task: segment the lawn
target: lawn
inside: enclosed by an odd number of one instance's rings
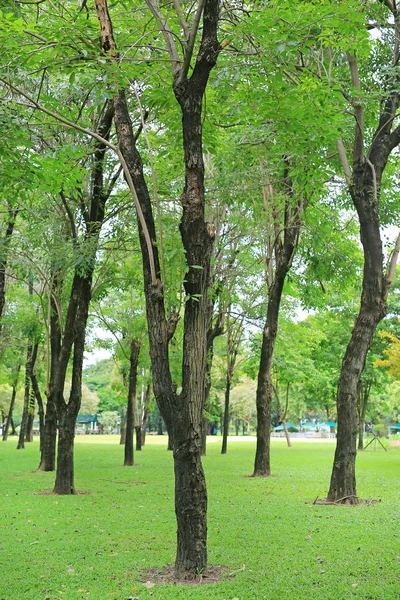
[[[350,507],[312,505],[316,497],[324,497],[328,487],[334,449],[334,443],[294,443],[290,450],[281,440],[272,442],[273,477],[266,479],[250,479],[255,449],[255,442],[229,442],[228,455],[220,456],[220,443],[208,444],[208,455],[204,459],[209,495],[209,564],[226,566],[225,578],[217,583],[200,586],[161,584],[149,588],[142,569],[173,564],[175,549],[172,455],[166,449],[166,438],[150,438],[142,452],[135,455],[136,467],[122,467],[123,453],[116,436],[79,436],[76,441],[76,489],[84,493],[71,497],[58,497],[41,493],[53,489],[54,473],[35,472],[38,462],[38,441],[28,444],[24,451],[16,451],[15,437],[0,445],[0,600],[125,600],[130,599],[151,600],[315,600],[345,600],[352,598],[367,600],[400,599],[400,448],[366,450],[357,457],[358,492],[361,497],[379,501],[366,506]]]

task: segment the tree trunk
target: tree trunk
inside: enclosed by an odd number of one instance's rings
[[[69,411],[68,408],[60,415],[59,422],[58,449],[57,456],[57,469],[55,485],[53,491],[56,495],[70,495],[76,494],[74,483],[74,447],[75,427],[76,419],[75,410]]]
[[[49,395],[54,401],[59,427],[56,481],[55,479],[54,494],[74,494],[74,454],[73,450],[76,420],[81,405],[82,383],[82,373],[86,328],[91,297],[91,288],[100,233],[105,214],[105,206],[112,189],[112,184],[105,191],[104,180],[105,157],[107,146],[103,141],[95,140],[91,174],[91,192],[89,200],[89,206],[82,209],[82,215],[85,226],[84,239],[80,242],[86,253],[84,266],[76,264],[62,337],[53,301],[53,313],[51,323],[51,347],[52,351],[51,370],[51,379],[49,387]],[[109,137],[114,112],[112,102],[107,101],[97,128],[99,135],[106,141]],[[68,401],[64,397],[65,379],[72,353],[72,373],[71,388]]]
[[[25,442],[33,442],[33,426],[35,414],[35,392],[33,388],[34,387],[30,387],[27,419],[25,435]],[[30,383],[31,386],[31,380]]]
[[[354,203],[359,215],[361,236],[364,252],[364,269],[363,286],[359,313],[342,364],[337,393],[337,442],[328,496],[328,500],[352,504],[357,502],[355,467],[357,448],[357,435],[358,423],[357,400],[360,378],[364,368],[367,355],[378,323],[385,316],[387,309],[385,298],[386,288],[383,270],[383,254],[379,228],[378,205],[371,192],[374,188],[370,165],[358,165],[353,174],[354,183],[351,190]]]
[[[21,365],[22,364],[18,364],[16,370],[16,375],[12,385],[12,393],[7,419],[5,426],[3,430],[3,434],[2,441],[6,441],[8,437],[8,433],[10,426],[12,422],[13,413],[15,402],[17,390],[18,381]],[[15,430],[13,426],[13,434]]]
[[[175,567],[178,578],[190,578],[202,572],[207,564],[207,548],[206,544],[207,536],[207,497],[206,484],[199,451],[199,444],[194,441],[184,444],[174,451],[175,493],[175,509],[177,521],[177,551]]]
[[[93,269],[83,277],[75,273],[71,294],[70,307],[74,302],[74,298],[79,299],[76,308],[72,310],[74,318],[67,319],[64,331],[64,339],[73,339],[73,355],[71,389],[68,403],[64,401],[63,390],[68,362],[65,350],[61,352],[61,359],[57,369],[55,403],[59,428],[57,455],[57,465],[55,485],[53,490],[55,494],[74,494],[74,443],[76,419],[78,415],[81,402],[82,384],[82,370],[85,341],[86,326],[91,295],[91,285]]]
[[[25,385],[24,402],[22,418],[20,428],[19,438],[17,446],[17,449],[25,449],[25,437],[27,425],[28,418],[28,414],[30,395],[30,391],[31,369],[33,349],[31,344],[28,344],[27,351],[27,355],[25,371]]]
[[[222,446],[221,450],[221,454],[226,454],[227,450],[227,440],[229,431],[230,417],[229,411],[230,405],[230,395],[231,379],[227,374],[225,393],[224,411],[223,432]]]
[[[29,413],[29,406],[28,408],[27,419],[26,423],[25,438],[25,443],[33,442],[33,433],[34,413]]]
[[[142,449],[142,442],[141,444],[142,436],[142,429],[140,425],[136,426],[135,425],[136,443],[136,451],[141,451]]]
[[[56,456],[57,426],[57,417],[54,399],[49,392],[47,396],[46,410],[44,420],[44,424],[43,435],[41,435],[41,457],[38,469],[39,470],[47,472],[55,470]]]
[[[2,331],[2,321],[1,321],[4,309],[5,303],[6,280],[6,276],[8,256],[8,249],[12,236],[14,230],[15,222],[19,209],[12,209],[11,205],[8,202],[8,211],[9,217],[7,227],[1,244],[0,255],[0,335]]]
[[[328,496],[329,501],[349,503],[357,502],[355,467],[357,448],[357,398],[361,375],[364,369],[366,359],[377,325],[387,312],[387,295],[395,274],[395,269],[399,253],[398,248],[392,254],[386,275],[383,266],[383,254],[380,227],[379,207],[382,177],[391,152],[400,145],[400,128],[395,122],[400,100],[398,89],[398,80],[398,76],[384,81],[388,86],[379,104],[379,121],[373,135],[365,136],[364,125],[364,104],[355,93],[353,105],[356,122],[353,142],[352,173],[347,176],[350,194],[359,219],[360,229],[360,238],[363,248],[364,258],[363,279],[359,313],[343,360],[337,390],[337,442]],[[394,4],[386,3],[392,14],[394,25],[393,47],[387,67],[396,69],[399,61],[399,15]],[[361,86],[356,54],[348,52],[347,56],[353,88],[360,90]],[[369,148],[365,148],[366,136],[371,140]],[[350,171],[349,166],[344,163],[345,171]]]
[[[126,413],[124,417],[122,420],[121,430],[120,439],[120,445],[125,445],[126,439],[127,421],[127,417]]]
[[[290,437],[286,423],[286,419],[284,418],[283,417],[282,422],[284,429],[285,437],[287,442],[287,446],[290,447],[291,447],[291,442]]]
[[[31,377],[32,387],[34,391],[37,403],[38,403],[39,428],[40,442],[40,450],[41,452],[43,447],[44,431],[44,408],[43,401],[40,390],[35,373],[32,373]]]
[[[144,398],[144,402],[142,407],[141,422],[141,447],[145,446],[147,424],[150,411],[150,408],[149,408],[151,400],[152,388],[151,384],[147,384]]]
[[[369,397],[372,385],[372,381],[361,381],[358,390],[357,406],[358,412],[358,426],[359,430],[358,441],[358,450],[361,451],[364,449],[364,440],[365,418]]]
[[[206,456],[207,435],[210,433],[210,424],[208,419],[204,414],[205,411],[209,412],[210,407],[209,402],[209,397],[212,383],[211,376],[211,371],[214,354],[214,344],[215,338],[223,334],[224,330],[223,324],[225,314],[224,310],[219,310],[215,323],[212,322],[214,308],[216,300],[216,296],[213,296],[208,302],[208,308],[207,306],[209,323],[207,331],[207,359],[205,379],[205,392],[203,412],[201,427],[202,431],[202,442],[201,455]]]
[[[286,276],[290,269],[298,241],[302,219],[303,204],[301,198],[294,207],[292,183],[289,177],[289,166],[286,166],[283,179],[284,194],[288,197],[285,204],[283,233],[281,233],[282,223],[275,223],[275,227],[280,233],[274,237],[274,251],[276,266],[273,279],[269,281],[267,316],[263,331],[261,352],[256,397],[257,419],[257,442],[253,476],[271,476],[270,453],[271,414],[273,387],[271,376],[273,354],[277,335],[280,304]]]
[[[138,338],[134,338],[131,342],[130,347],[130,364],[129,379],[128,398],[126,418],[126,433],[124,457],[124,466],[134,466],[134,446],[133,441],[137,407],[136,402],[137,369],[141,343]]]
[[[291,448],[291,443],[289,434],[286,422],[286,416],[288,407],[289,391],[289,383],[287,384],[286,391],[286,401],[285,410],[282,410],[278,389],[278,381],[275,386],[273,386],[274,393],[276,398],[277,406],[277,412],[282,423],[284,430],[287,446]]]

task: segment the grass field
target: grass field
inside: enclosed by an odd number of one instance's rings
[[[160,584],[148,588],[142,573],[145,568],[162,566],[173,563],[175,551],[172,456],[166,449],[166,438],[151,438],[143,451],[135,455],[136,467],[122,467],[123,452],[116,436],[81,436],[76,439],[76,489],[84,493],[69,498],[39,493],[53,489],[54,473],[38,473],[38,440],[16,452],[16,438],[0,444],[0,600],[103,600],[107,599],[198,600],[344,600],[355,598],[366,600],[400,600],[400,448],[391,448],[388,452],[368,450],[357,457],[358,493],[363,498],[380,500],[368,506],[338,507],[313,505],[314,498],[326,496],[334,450],[334,443],[295,443],[290,450],[281,440],[272,442],[273,478],[251,479],[255,442],[229,442],[228,455],[220,456],[220,443],[209,444],[204,462],[209,492],[209,564],[227,566],[225,578],[218,583],[200,586]]]

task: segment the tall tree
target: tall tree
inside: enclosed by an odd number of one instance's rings
[[[400,17],[394,0],[385,0],[386,12],[382,19],[393,19],[394,25],[389,39],[392,51],[390,59],[386,58],[387,76],[380,75],[383,94],[380,101],[378,121],[371,137],[365,107],[362,97],[364,92],[359,66],[357,49],[348,49],[347,60],[351,78],[351,89],[345,93],[354,112],[355,124],[352,146],[352,169],[348,163],[343,144],[339,139],[339,150],[351,198],[358,215],[360,226],[360,238],[364,253],[364,266],[362,290],[359,313],[344,356],[337,391],[337,416],[338,422],[337,443],[327,500],[352,504],[357,502],[355,463],[357,450],[357,405],[360,380],[377,325],[387,314],[387,295],[393,280],[399,251],[398,245],[393,253],[386,273],[384,267],[384,258],[380,228],[382,180],[390,156],[400,143],[400,127],[395,124],[400,98],[398,87],[399,78],[397,68],[399,59]]]
[[[267,476],[271,475],[270,456],[271,408],[273,395],[272,372],[272,363],[274,348],[278,330],[279,310],[286,276],[291,266],[299,238],[303,215],[304,199],[302,193],[294,200],[293,183],[290,176],[290,165],[286,157],[282,183],[282,195],[277,194],[271,185],[264,186],[264,208],[267,219],[267,225],[270,229],[267,235],[265,262],[266,266],[266,279],[268,287],[268,297],[267,314],[263,332],[257,390],[257,442],[253,476]]]
[[[149,193],[144,179],[142,161],[137,148],[128,108],[126,92],[121,87],[113,99],[116,127],[120,148],[137,195],[140,237],[143,261],[144,283],[154,392],[172,442],[175,474],[175,509],[178,528],[175,568],[178,578],[193,578],[207,567],[207,496],[205,479],[201,461],[201,419],[204,397],[206,358],[206,310],[210,263],[214,230],[205,220],[204,166],[202,147],[202,115],[203,97],[211,70],[215,64],[220,48],[217,38],[217,31],[219,7],[216,0],[207,0],[198,6],[184,51],[183,62],[179,56],[174,36],[156,2],[149,0],[148,5],[167,43],[173,70],[173,91],[181,109],[185,172],[185,183],[181,198],[182,216],[179,228],[186,257],[187,271],[184,284],[186,294],[182,368],[182,389],[179,395],[171,376],[168,354],[169,343],[176,326],[177,314],[166,318],[163,280],[156,243],[156,230]],[[119,61],[107,3],[103,0],[95,0],[101,28],[102,47],[111,64]],[[203,28],[193,71],[189,77],[190,68],[201,19]],[[185,31],[189,31],[188,25],[181,14]]]

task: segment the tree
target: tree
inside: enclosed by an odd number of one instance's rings
[[[144,283],[154,392],[172,442],[175,474],[175,506],[178,528],[177,551],[175,569],[179,577],[192,578],[207,566],[207,551],[206,547],[207,529],[206,521],[207,499],[205,479],[200,457],[201,445],[201,416],[204,399],[204,380],[206,364],[206,307],[211,253],[214,234],[213,229],[205,220],[204,167],[202,149],[202,100],[209,76],[221,48],[217,40],[218,4],[215,0],[206,0],[205,5],[199,5],[181,63],[173,35],[155,2],[149,1],[148,5],[167,43],[173,70],[173,91],[181,109],[185,172],[185,186],[181,197],[182,213],[180,231],[186,255],[187,272],[184,285],[186,294],[182,370],[182,390],[179,395],[171,377],[168,356],[168,345],[176,326],[177,316],[172,314],[168,322],[165,315],[163,283],[158,251],[155,242],[157,237],[150,198],[143,174],[143,168],[132,127],[125,90],[121,87],[113,98],[116,127],[120,148],[138,199],[139,230],[143,261]],[[104,0],[95,0],[101,29],[102,48],[111,65],[119,60],[107,5]],[[189,78],[189,70],[201,17],[204,25],[194,69]]]
[[[227,450],[227,441],[229,429],[230,417],[230,395],[235,369],[238,366],[237,359],[244,332],[243,329],[243,315],[240,317],[234,317],[232,314],[232,306],[228,306],[225,322],[226,326],[226,357],[225,380],[224,408],[223,427],[223,437],[222,441],[221,454],[226,454]]]
[[[384,260],[380,228],[382,180],[390,155],[400,143],[400,128],[394,124],[400,98],[398,90],[398,76],[395,68],[399,59],[399,16],[394,2],[388,0],[385,4],[388,10],[382,16],[384,21],[393,16],[394,26],[390,41],[394,52],[389,61],[386,57],[387,76],[379,75],[383,93],[379,107],[378,121],[372,136],[369,135],[362,89],[362,73],[360,74],[358,55],[363,54],[350,46],[346,54],[351,78],[351,91],[345,92],[353,110],[356,123],[352,144],[352,171],[348,164],[339,139],[339,149],[350,195],[357,212],[360,224],[360,237],[364,253],[364,268],[360,310],[343,359],[337,394],[338,427],[336,448],[328,496],[328,500],[336,502],[355,503],[357,499],[355,467],[357,428],[357,401],[361,375],[364,369],[367,355],[377,326],[387,313],[387,295],[393,279],[399,248],[393,254],[386,274],[383,265]]]

